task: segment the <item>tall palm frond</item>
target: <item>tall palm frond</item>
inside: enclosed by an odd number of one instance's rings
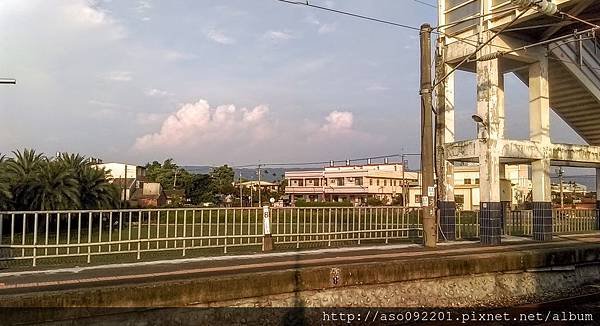
[[[65,168],[55,162],[46,161],[38,173],[35,178],[30,179],[30,181],[27,185],[27,191],[24,198],[31,210],[61,210],[76,209],[80,207],[79,192],[79,183],[70,170]]]

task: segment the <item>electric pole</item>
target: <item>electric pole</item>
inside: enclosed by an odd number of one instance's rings
[[[259,203],[258,207],[262,207],[261,187],[261,166],[259,163],[258,168],[258,172],[257,170],[258,176],[258,203]]]
[[[559,184],[560,190],[560,205],[561,209],[564,209],[564,203],[563,184],[563,180],[564,170],[560,167],[557,172],[558,172],[559,180],[560,186]]]
[[[240,169],[239,179],[240,195],[240,207],[243,207],[243,196],[242,179],[242,173]]]
[[[420,90],[421,100],[421,165],[422,181],[421,202],[423,210],[423,227],[424,245],[428,248],[435,248],[437,243],[436,228],[436,220],[434,210],[434,191],[433,150],[432,107],[431,53],[431,35],[432,29],[429,24],[422,24],[420,32],[421,64],[421,86]]]

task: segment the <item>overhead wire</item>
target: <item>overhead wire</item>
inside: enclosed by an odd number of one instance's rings
[[[474,52],[464,58],[460,63],[455,66],[443,77],[439,80],[438,80],[433,84],[432,89],[434,89],[441,83],[457,70],[464,64],[474,55],[475,55],[482,49],[511,26],[526,13],[530,10],[524,10],[506,25],[497,32],[496,32],[482,44],[477,47]]]
[[[269,166],[273,167],[280,166],[300,166],[321,165],[333,163],[353,162],[362,161],[381,159],[397,157],[401,157],[403,154],[390,154],[386,155],[374,156],[360,158],[356,158],[340,160],[317,161],[309,162],[271,162],[248,164],[231,166],[237,168],[242,168],[257,167],[259,166],[264,167]]]

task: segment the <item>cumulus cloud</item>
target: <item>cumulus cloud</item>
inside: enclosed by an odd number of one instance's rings
[[[345,111],[333,111],[325,118],[326,122],[321,128],[322,131],[333,133],[339,132],[350,131],[353,126],[354,118],[353,113]]]
[[[210,29],[205,32],[205,35],[208,39],[220,44],[227,45],[235,44],[236,40],[228,36],[222,31],[215,29]]]
[[[266,121],[269,108],[263,105],[250,109],[243,108],[239,110],[233,105],[225,105],[212,109],[206,100],[199,100],[198,102],[185,104],[176,112],[168,116],[163,122],[160,131],[137,138],[134,147],[139,150],[146,150],[157,149],[172,146],[195,146],[204,142],[221,145],[237,140],[244,139],[248,141],[266,136],[265,131],[268,127]]]

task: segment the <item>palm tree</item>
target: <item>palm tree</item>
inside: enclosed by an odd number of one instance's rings
[[[61,153],[55,162],[65,169],[70,170],[73,175],[77,180],[79,184],[79,191],[81,208],[88,209],[109,209],[117,206],[119,199],[119,190],[109,182],[110,174],[104,168],[100,169],[94,167],[85,157],[78,154]]]
[[[28,209],[35,210],[60,210],[75,209],[80,207],[79,192],[79,184],[77,180],[70,169],[66,169],[59,163],[45,160],[36,177],[31,179],[26,186],[27,191],[24,198],[29,205]]]
[[[9,209],[12,198],[12,195],[10,187],[10,179],[6,170],[6,160],[4,155],[0,155],[0,210],[5,210]]]
[[[14,151],[13,153],[15,157],[5,161],[5,168],[7,176],[10,180],[12,196],[17,209],[29,209],[29,204],[25,198],[29,189],[29,184],[35,179],[40,171],[42,166],[47,160],[43,154],[37,154],[34,150],[24,149],[23,152],[19,151]]]
[[[86,166],[81,171],[78,177],[80,190],[80,203],[82,208],[87,209],[110,209],[116,207],[119,202],[119,189],[114,185],[109,182],[109,172],[104,169],[99,169],[90,166]]]
[[[57,158],[56,161],[61,165],[67,169],[72,169],[75,174],[79,174],[85,167],[91,166],[91,162],[87,161],[85,157],[78,154],[61,153]]]

